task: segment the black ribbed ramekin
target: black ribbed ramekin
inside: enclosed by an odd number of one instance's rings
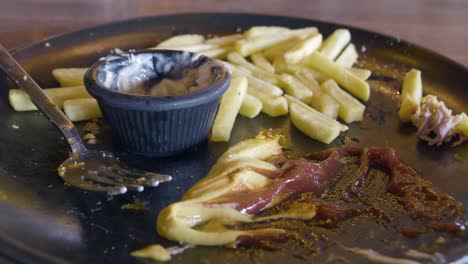
[[[91,95],[96,98],[105,119],[110,125],[118,144],[125,150],[131,153],[149,156],[168,156],[183,152],[207,139],[215,117],[221,96],[228,88],[230,81],[230,75],[222,66],[220,71],[216,71],[216,78],[213,79],[213,83],[206,88],[190,94],[178,96],[157,96],[137,95],[119,92],[116,87],[105,87],[111,83],[103,77],[102,71],[108,71],[115,67],[122,67],[131,60],[129,54],[122,54],[110,59],[103,59],[94,64],[87,72],[84,79],[86,88]],[[183,51],[157,50],[136,52],[132,53],[133,58],[140,56],[176,56],[180,55]],[[189,53],[194,56],[199,56],[204,60],[212,60],[202,55]]]

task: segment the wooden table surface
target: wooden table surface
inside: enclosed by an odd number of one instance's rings
[[[447,56],[458,62],[468,66],[468,1],[464,0],[352,0],[197,0],[99,0],[0,0],[0,43],[10,48],[52,35],[106,22],[134,17],[182,12],[244,12],[287,15],[343,23],[396,36],[431,49]],[[7,261],[0,257],[0,263],[7,263]]]
[[[468,0],[462,0],[313,0],[161,0],[50,0],[0,0],[0,43],[9,48],[55,34],[111,21],[140,16],[154,15],[181,12],[249,12],[295,16],[343,23],[396,36],[431,49],[447,56],[467,66],[468,63]]]

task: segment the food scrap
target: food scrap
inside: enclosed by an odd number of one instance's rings
[[[88,144],[96,144],[96,139],[95,135],[91,133],[88,133],[84,135],[83,138]]]
[[[387,256],[375,251],[371,249],[349,248],[346,249],[356,254],[361,255],[369,259],[369,260],[378,262],[382,263],[403,264],[421,264],[421,262],[403,258],[396,258]]]
[[[134,202],[125,204],[120,207],[123,210],[142,210],[147,211],[150,209],[149,206],[149,202],[147,201],[141,200],[137,198],[134,198]]]
[[[97,120],[93,120],[92,122],[87,122],[83,128],[82,130],[86,133],[85,134],[83,137],[84,140],[89,144],[95,144],[97,143],[96,134],[97,136],[100,132],[100,127],[97,123]]]
[[[92,120],[94,121],[88,122],[86,123],[83,128],[83,131],[91,133],[95,135],[99,134],[100,132],[100,126],[96,123],[99,121],[95,120]]]
[[[440,147],[442,144],[455,141],[453,145],[457,145],[462,143],[468,139],[468,116],[464,113],[456,115],[452,115],[452,110],[447,107],[443,101],[438,100],[436,96],[430,94],[422,98],[423,91],[421,71],[413,69],[406,74],[403,84],[399,114],[401,122],[410,122],[418,128],[417,134],[419,138],[427,142],[431,146],[435,145]]]
[[[149,258],[158,261],[167,261],[171,260],[171,256],[169,252],[162,246],[158,244],[154,244],[156,245],[150,245],[144,248],[131,252],[131,255],[136,257],[145,258]]]
[[[412,117],[412,122],[418,129],[417,134],[422,140],[427,141],[430,146],[434,145],[439,146],[445,143],[451,142],[456,138],[458,138],[454,144],[456,145],[460,144],[468,139],[468,130],[462,130],[459,124],[462,125],[463,123],[468,121],[466,114],[464,113],[457,115],[453,115],[451,109],[447,108],[444,102],[438,100],[436,96],[428,95],[423,98],[421,106],[418,112],[415,113]]]
[[[147,258],[158,261],[168,261],[172,259],[172,255],[176,255],[181,253],[188,249],[193,248],[193,246],[191,245],[183,245],[170,247],[166,248],[158,244],[153,244],[155,245],[150,245],[144,248],[131,252],[131,255],[135,257],[146,258]]]

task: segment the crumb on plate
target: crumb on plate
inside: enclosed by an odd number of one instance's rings
[[[153,244],[155,245],[150,245],[141,249],[131,252],[131,255],[135,257],[146,258],[152,259],[158,261],[167,261],[171,260],[171,255],[168,250],[162,246],[158,244]]]

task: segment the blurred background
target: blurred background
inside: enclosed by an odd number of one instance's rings
[[[318,0],[135,0],[0,0],[0,42],[10,48],[52,35],[106,22],[141,16],[186,12],[243,12],[286,15],[303,17],[347,24],[396,36],[439,52],[467,66],[468,63],[468,0]]]

